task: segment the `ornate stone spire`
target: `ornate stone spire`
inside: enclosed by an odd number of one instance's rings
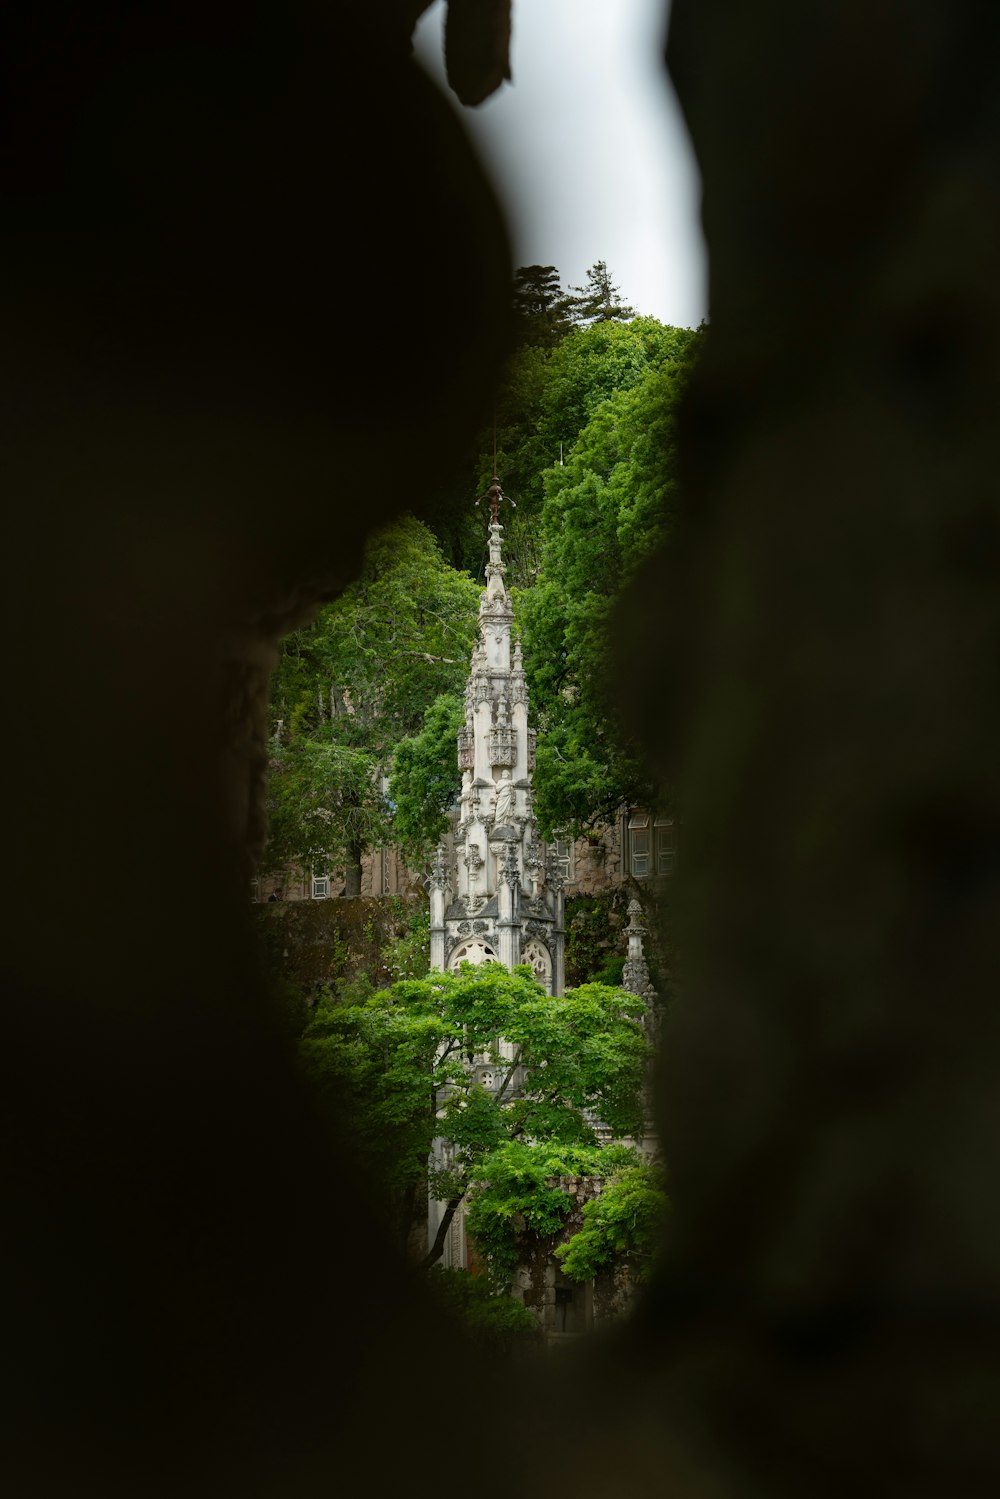
[[[543,869],[531,796],[531,772],[534,765],[535,735],[528,722],[528,696],[521,644],[512,640],[513,610],[506,584],[502,547],[503,528],[496,515],[502,491],[491,505],[488,563],[479,614],[479,638],[473,651],[465,697],[465,714],[457,745],[462,788],[456,849],[457,867],[448,904],[448,877],[436,867],[431,880],[432,968],[447,968],[469,953],[468,923],[474,918],[478,952],[511,968],[526,959],[553,994],[563,992],[563,900],[561,883]]]

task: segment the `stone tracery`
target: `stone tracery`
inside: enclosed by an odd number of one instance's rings
[[[431,967],[439,971],[466,961],[484,961],[470,956],[462,927],[474,910],[480,946],[509,969],[527,960],[550,992],[562,994],[564,965],[563,884],[544,868],[532,803],[531,776],[535,759],[535,733],[528,725],[528,696],[521,644],[511,639],[514,610],[503,579],[506,571],[501,552],[502,526],[494,515],[489,527],[489,559],[480,607],[480,636],[473,651],[465,697],[465,719],[458,736],[457,751],[462,784],[459,831],[454,840],[457,864],[446,871],[444,847],[439,847],[431,883]]]

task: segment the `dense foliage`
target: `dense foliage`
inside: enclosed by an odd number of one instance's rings
[[[663,1237],[663,1225],[667,1207],[663,1170],[658,1164],[643,1160],[622,1163],[604,1183],[601,1193],[582,1209],[583,1227],[565,1244],[555,1250],[566,1274],[579,1281],[586,1281],[613,1265],[626,1264],[633,1272],[636,1282],[644,1283],[650,1278]]]
[[[489,1278],[472,1274],[466,1270],[434,1266],[429,1277],[432,1292],[448,1311],[460,1319],[467,1333],[491,1354],[503,1356],[509,1354],[514,1347],[535,1341],[540,1337],[541,1327],[533,1313],[516,1298],[503,1294]]]
[[[396,749],[389,789],[394,812],[394,838],[404,854],[418,864],[428,862],[431,852],[447,827],[447,813],[458,793],[460,782],[456,758],[457,735],[464,718],[463,696],[457,692],[438,696],[427,709],[421,730],[414,736],[401,742]]]
[[[554,266],[523,267],[517,274],[514,299],[523,341],[512,357],[496,405],[496,465],[512,505],[503,506],[504,553],[522,635],[533,719],[539,732],[535,806],[543,836],[584,832],[612,819],[622,804],[650,804],[655,794],[609,703],[608,643],[616,604],[641,563],[670,533],[676,481],[674,418],[699,346],[699,334],[631,315],[602,261],[574,295],[563,291]],[[426,862],[458,789],[455,742],[476,617],[486,538],[484,495],[494,468],[493,432],[483,434],[480,451],[442,480],[440,508],[428,527],[407,516],[371,543],[361,577],[307,627],[286,638],[274,684],[269,866],[276,870],[292,862],[346,872],[348,894],[358,891],[363,849],[393,841],[418,865]]]
[[[555,267],[524,267],[517,275],[514,304],[522,338],[497,399],[495,428],[442,489],[441,509],[428,526],[406,516],[371,541],[359,579],[284,644],[272,699],[271,869],[297,862],[347,873],[347,893],[358,893],[363,849],[392,841],[420,865],[442,833],[459,785],[455,743],[476,627],[487,520],[482,499],[495,471],[504,481],[504,552],[520,630],[538,739],[535,801],[543,836],[581,831],[612,819],[624,802],[649,803],[653,794],[627,743],[615,732],[606,693],[609,630],[616,602],[639,565],[670,531],[674,484],[673,418],[698,346],[698,334],[634,316],[602,261],[581,286],[564,293]],[[543,1240],[564,1230],[576,1202],[559,1179],[600,1178],[603,1190],[583,1211],[583,1226],[559,1252],[567,1275],[586,1280],[610,1263],[646,1263],[663,1209],[662,1183],[626,1141],[642,1133],[641,1087],[648,1053],[639,1000],[608,984],[588,982],[557,999],[546,995],[526,966],[509,975],[500,965],[426,975],[426,915],[423,911],[382,955],[381,970],[398,980],[375,993],[366,977],[329,985],[303,1032],[302,1055],[317,1098],[340,1130],[350,1133],[373,1190],[403,1251],[425,1216],[427,1189],[445,1207],[424,1267],[439,1262],[454,1213],[463,1205],[486,1277],[440,1276],[439,1290],[498,1347],[510,1345],[530,1316],[498,1294],[509,1282],[525,1234]],[[619,1143],[598,1144],[595,1118]]]
[[[467,1220],[468,1228],[478,1247],[487,1257],[493,1279],[502,1284],[510,1279],[518,1261],[520,1243],[526,1233],[546,1240],[564,1229],[575,1202],[560,1184],[559,1178],[613,1178],[622,1171],[642,1169],[637,1151],[619,1143],[601,1148],[589,1141],[549,1140],[529,1143],[513,1141],[500,1147],[490,1157],[487,1169],[472,1187]]]
[[[676,484],[675,415],[697,349],[698,335],[636,318],[630,325],[602,324],[566,339],[556,354],[547,399],[581,424],[564,464],[546,471],[540,522],[540,575],[519,600],[527,673],[539,732],[535,806],[544,833],[556,829],[582,831],[611,820],[622,803],[649,803],[655,797],[644,768],[617,727],[620,715],[609,706],[609,636],[616,604],[642,562],[663,542],[671,525]]]
[[[552,347],[572,327],[571,300],[562,290],[558,269],[553,266],[532,265],[518,268],[514,275],[513,302],[519,344],[530,346]]]
[[[530,344],[514,355],[497,402],[497,466],[506,492],[517,504],[503,511],[505,557],[515,590],[534,720],[539,732],[536,807],[543,833],[585,831],[613,818],[621,804],[648,804],[655,796],[644,768],[619,730],[620,713],[609,706],[608,644],[617,603],[643,561],[667,538],[673,518],[676,484],[675,419],[700,342],[699,332],[667,327],[650,318],[636,317],[626,323],[609,317],[569,331],[551,345]],[[492,469],[493,449],[485,435],[482,452],[460,476],[461,509],[446,506],[434,526],[455,563],[475,570],[480,565],[485,531],[480,512],[469,506],[468,496],[484,492]]]
[[[350,1134],[400,1243],[406,1243],[429,1176],[434,1196],[448,1205],[443,1226],[428,1254],[427,1265],[441,1258],[448,1223],[475,1183],[491,1182],[489,1202],[496,1205],[500,1170],[512,1145],[529,1158],[536,1150],[541,1171],[550,1152],[593,1155],[597,1141],[588,1115],[595,1114],[619,1136],[636,1135],[642,1128],[641,1084],[649,1050],[640,1021],[641,1002],[617,989],[590,983],[557,999],[546,994],[526,966],[511,973],[494,963],[397,983],[360,1004],[330,1003],[319,1006],[301,1043],[307,1068],[320,1097]],[[435,1139],[445,1141],[444,1154],[432,1159]]]
[[[412,517],[405,517],[370,540],[361,575],[309,625],[285,638],[272,690],[273,738],[269,783],[270,831],[267,859],[273,869],[295,862],[348,870],[348,894],[358,894],[363,849],[393,838],[392,808],[383,785],[400,741],[422,730],[425,711],[462,688],[475,633],[479,592],[472,578],[446,565],[431,531]]]

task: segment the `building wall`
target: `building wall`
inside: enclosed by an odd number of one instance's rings
[[[266,901],[254,906],[253,914],[262,964],[271,980],[289,980],[307,995],[313,995],[323,986],[352,980],[364,973],[374,985],[389,984],[398,976],[383,966],[389,944],[409,934],[414,917],[426,908],[422,895],[385,897],[326,900],[285,900],[272,904]]]
[[[554,1251],[582,1228],[584,1206],[601,1194],[604,1181],[591,1177],[561,1177],[552,1179],[546,1184],[558,1187],[573,1199],[574,1205],[562,1230],[556,1235],[546,1238],[525,1234],[512,1292],[538,1317],[547,1343],[556,1345],[591,1331],[597,1325],[617,1320],[627,1315],[635,1294],[635,1282],[627,1267],[605,1271],[587,1283],[572,1281],[563,1271]]]
[[[566,897],[601,894],[635,880],[642,883],[672,874],[675,850],[675,827],[672,819],[658,818],[643,808],[623,809],[615,821],[594,835],[573,840],[549,840],[547,850],[558,849],[566,869]],[[361,896],[374,898],[384,894],[412,894],[424,886],[421,872],[407,866],[397,848],[369,849],[362,859]],[[280,875],[261,877],[252,886],[253,900],[266,901],[279,886],[285,900],[334,899],[344,896],[344,879],[334,872],[327,877],[327,884],[314,893],[311,873],[291,868]],[[454,844],[450,834],[445,840],[448,858],[454,860]],[[639,826],[645,817],[649,827]]]
[[[251,899],[264,903],[280,888],[284,900],[338,899],[344,897],[345,883],[341,874],[316,871],[318,883],[310,871],[292,867],[283,872],[259,877],[251,883]],[[396,847],[367,850],[362,860],[361,897],[377,898],[383,895],[411,895],[422,889],[423,881],[419,872],[408,867]]]

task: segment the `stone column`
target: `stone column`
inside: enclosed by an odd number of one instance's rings
[[[430,967],[432,971],[444,971],[446,956],[446,939],[445,912],[447,907],[448,879],[445,864],[444,845],[439,843],[437,848],[430,878]]]
[[[513,777],[515,781],[527,780],[529,776],[528,767],[528,696],[523,665],[521,644],[518,639],[515,648],[510,687],[511,717],[516,745],[516,762],[513,768]]]
[[[631,993],[648,1001],[655,997],[645,957],[643,939],[646,931],[642,919],[642,909],[638,900],[632,899],[628,906],[629,923],[626,929],[628,944],[626,961],[623,972],[623,987]]]
[[[498,957],[509,971],[520,959],[520,878],[516,848],[511,841],[496,845],[498,870]]]
[[[565,908],[564,881],[560,872],[548,871],[547,882],[552,894],[552,913],[553,917],[552,938],[552,996],[561,997],[565,989]]]

